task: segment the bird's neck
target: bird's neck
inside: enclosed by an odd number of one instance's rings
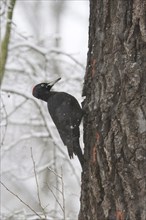
[[[41,101],[42,100],[46,102],[48,102],[49,98],[56,94],[56,92],[50,91],[52,92],[48,92],[42,95],[44,96],[41,97]]]

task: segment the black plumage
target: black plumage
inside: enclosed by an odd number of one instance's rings
[[[80,134],[79,125],[80,125],[83,114],[82,110],[77,100],[71,95],[67,93],[63,92],[50,91],[54,84],[62,78],[58,79],[52,83],[41,83],[37,85],[33,88],[33,93],[32,91],[33,96],[46,102],[47,102],[47,104],[48,110],[56,126],[62,140],[65,146],[66,145],[68,150],[69,158],[73,158],[73,154],[77,155],[79,160],[81,164],[81,166],[83,166],[84,160],[79,141]]]

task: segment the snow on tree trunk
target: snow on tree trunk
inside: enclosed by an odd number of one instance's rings
[[[78,220],[146,220],[146,0],[90,0],[89,42],[89,48],[83,95],[86,97],[83,106],[85,112],[84,119],[84,131],[85,157],[86,161],[82,175],[81,206]]]

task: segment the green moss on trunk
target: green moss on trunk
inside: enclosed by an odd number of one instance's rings
[[[17,0],[10,0],[10,7],[8,8],[7,17],[7,21],[5,34],[1,44],[0,59],[0,83],[1,85],[4,74],[5,70],[5,66],[8,54],[8,47],[10,38],[11,30],[11,23],[14,9],[16,1]]]

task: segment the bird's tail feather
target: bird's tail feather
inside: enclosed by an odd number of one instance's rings
[[[84,163],[84,159],[82,151],[79,144],[77,145],[75,145],[74,150],[74,154],[77,155],[77,156],[82,167],[83,168]]]
[[[70,148],[68,144],[67,148],[70,159],[73,159],[73,148],[71,146]]]

